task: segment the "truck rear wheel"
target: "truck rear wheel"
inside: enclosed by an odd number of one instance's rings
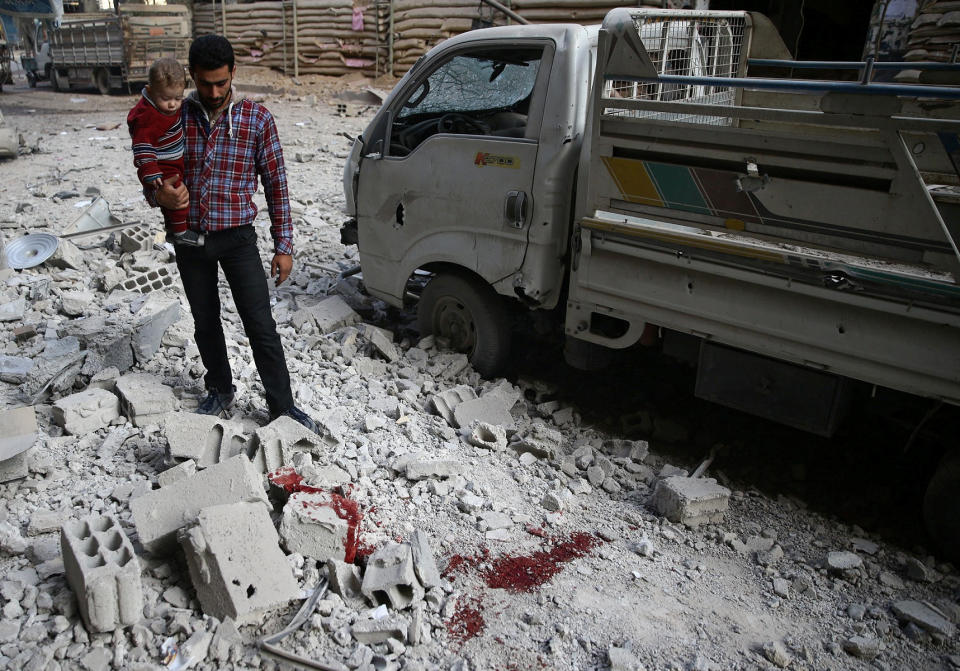
[[[110,86],[109,74],[106,68],[98,68],[93,73],[92,78],[92,82],[101,95],[108,95],[111,89]]]
[[[503,299],[488,285],[477,279],[460,274],[446,273],[435,276],[423,290],[418,308],[418,324],[421,336],[433,335],[447,339],[454,350],[465,353],[476,370],[485,377],[497,376],[505,365],[509,354],[510,344],[509,321]]]
[[[945,558],[955,562],[960,561],[960,515],[958,509],[960,486],[960,449],[954,449],[943,457],[927,486],[923,503],[923,517],[928,532]]]
[[[54,90],[60,92],[67,91],[69,88],[69,81],[67,77],[61,74],[57,68],[51,68],[51,83]]]

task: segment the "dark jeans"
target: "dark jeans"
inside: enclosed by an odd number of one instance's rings
[[[279,414],[293,406],[289,375],[282,346],[271,311],[265,273],[257,246],[257,234],[251,225],[206,235],[205,246],[197,247],[175,245],[176,261],[195,324],[195,337],[202,361],[207,370],[205,377],[205,387],[228,392],[232,387],[232,377],[220,314],[221,305],[218,288],[218,264],[223,270],[252,350],[254,360],[265,390],[266,400],[271,414]]]

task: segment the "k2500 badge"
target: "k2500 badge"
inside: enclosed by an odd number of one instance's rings
[[[504,156],[491,154],[487,152],[477,152],[474,161],[474,165],[479,166],[489,166],[518,169],[520,166],[520,161],[518,157],[512,156]]]

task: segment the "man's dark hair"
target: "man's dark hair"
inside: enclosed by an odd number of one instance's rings
[[[191,45],[189,53],[189,65],[191,69],[216,70],[226,65],[231,72],[235,67],[234,52],[231,44],[224,36],[209,34],[195,39]]]

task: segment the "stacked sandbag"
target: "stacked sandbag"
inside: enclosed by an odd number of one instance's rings
[[[233,43],[239,63],[251,63],[293,73],[294,55],[294,28],[296,24],[298,72],[302,74],[340,75],[358,71],[374,76],[388,71],[389,3],[354,6],[352,0],[297,0],[295,25],[293,15],[293,2],[267,1],[227,5],[194,4],[194,30],[197,35],[209,33],[225,34]],[[508,17],[475,0],[395,0],[393,4],[393,73],[401,76],[426,52],[441,41],[480,26],[508,24]],[[509,5],[513,11],[533,23],[577,23],[585,25],[600,23],[610,9],[624,5],[613,0],[512,0]],[[662,0],[639,0],[640,6],[663,7]]]
[[[925,0],[921,5],[916,18],[911,25],[906,52],[904,59],[908,61],[924,61],[949,62],[953,55],[954,45],[960,41],[960,0]]]

